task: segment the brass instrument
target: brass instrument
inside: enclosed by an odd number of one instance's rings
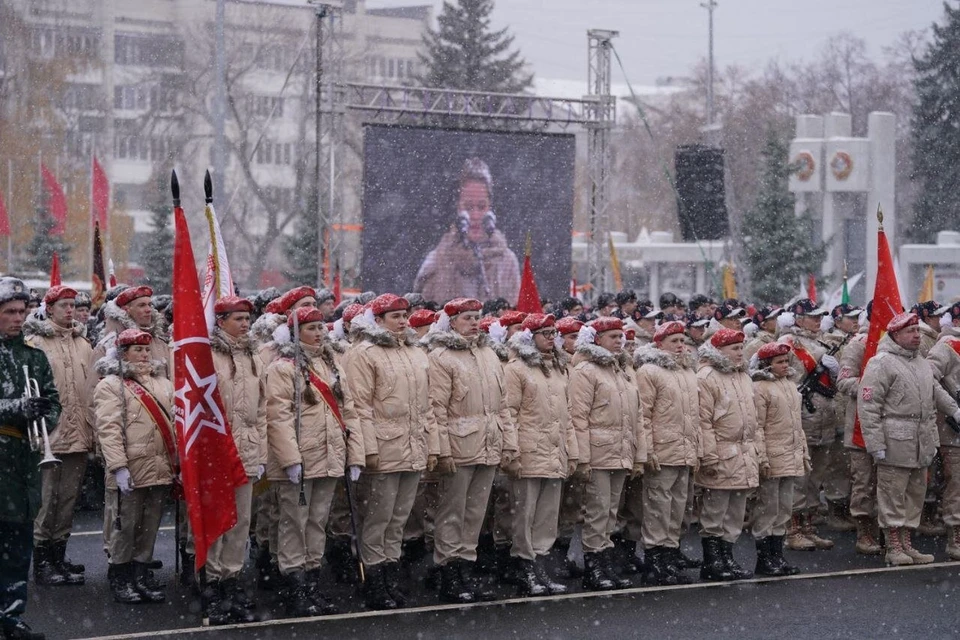
[[[39,419],[30,420],[28,426],[28,434],[31,450],[36,451],[43,450],[44,456],[39,464],[41,468],[58,465],[62,462],[54,456],[51,447],[50,440],[45,418],[41,416]],[[30,376],[28,365],[23,365],[23,371],[26,382],[24,394],[24,398],[35,398],[40,397],[40,392],[38,380]]]

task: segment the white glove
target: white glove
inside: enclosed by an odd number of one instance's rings
[[[795,316],[792,312],[786,311],[777,316],[777,327],[783,329],[795,326]]]
[[[748,370],[751,371],[755,371],[759,369],[759,358],[758,353],[755,352],[750,358]]]
[[[833,356],[826,353],[821,359],[820,364],[823,366],[835,377],[839,374],[839,363],[837,359]]]
[[[886,459],[885,450],[880,450],[870,453],[876,462],[884,461]]]
[[[746,338],[752,338],[759,332],[759,328],[756,324],[751,321],[747,323],[743,326],[742,330]]]
[[[259,480],[264,476],[265,470],[265,465],[261,464],[260,463],[257,470],[256,479]]]
[[[953,319],[950,313],[944,313],[941,317],[941,327],[952,326],[953,323]]]
[[[116,482],[121,493],[125,495],[130,494],[134,488],[130,472],[127,467],[121,467],[114,472]]]
[[[284,470],[289,480],[293,484],[299,484],[301,480],[303,471],[303,467],[301,463],[298,463],[285,468]]]
[[[858,328],[865,328],[869,327],[870,322],[867,316],[867,311],[865,308],[858,317]]]
[[[349,476],[351,482],[357,482],[361,474],[362,470],[360,466],[353,465],[348,468]]]
[[[825,333],[829,332],[834,328],[835,324],[833,319],[830,315],[826,315],[822,317],[820,325],[820,332]]]

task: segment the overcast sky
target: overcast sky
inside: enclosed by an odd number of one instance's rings
[[[613,29],[621,32],[614,44],[624,63],[629,79],[636,84],[651,84],[658,77],[685,75],[707,53],[708,19],[700,0],[496,0],[494,27],[508,26],[524,55],[540,78],[586,79],[586,29],[591,28]],[[829,36],[846,30],[866,40],[871,55],[880,58],[881,50],[905,30],[923,29],[942,18],[942,0],[718,0],[715,16],[715,57],[718,68],[733,63],[760,69],[772,56],[787,61],[809,60]],[[368,0],[368,7],[433,4],[438,14],[443,0]],[[622,82],[622,76],[614,63],[613,82]]]

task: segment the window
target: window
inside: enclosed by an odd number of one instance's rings
[[[178,67],[182,64],[183,54],[183,43],[174,37],[163,35],[148,35],[116,34],[115,39],[115,62],[118,64],[135,65],[151,67]]]
[[[388,77],[393,78],[395,75],[395,63],[394,59],[390,58],[388,62]]]

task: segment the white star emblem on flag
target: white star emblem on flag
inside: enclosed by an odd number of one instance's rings
[[[204,428],[210,428],[222,435],[226,434],[225,421],[218,405],[214,400],[213,395],[217,388],[217,378],[215,373],[201,379],[190,357],[186,355],[184,361],[187,374],[184,378],[184,383],[176,392],[176,396],[183,405],[183,415],[178,415],[177,420],[181,422],[185,441],[185,455],[189,455],[190,450],[194,442]]]

